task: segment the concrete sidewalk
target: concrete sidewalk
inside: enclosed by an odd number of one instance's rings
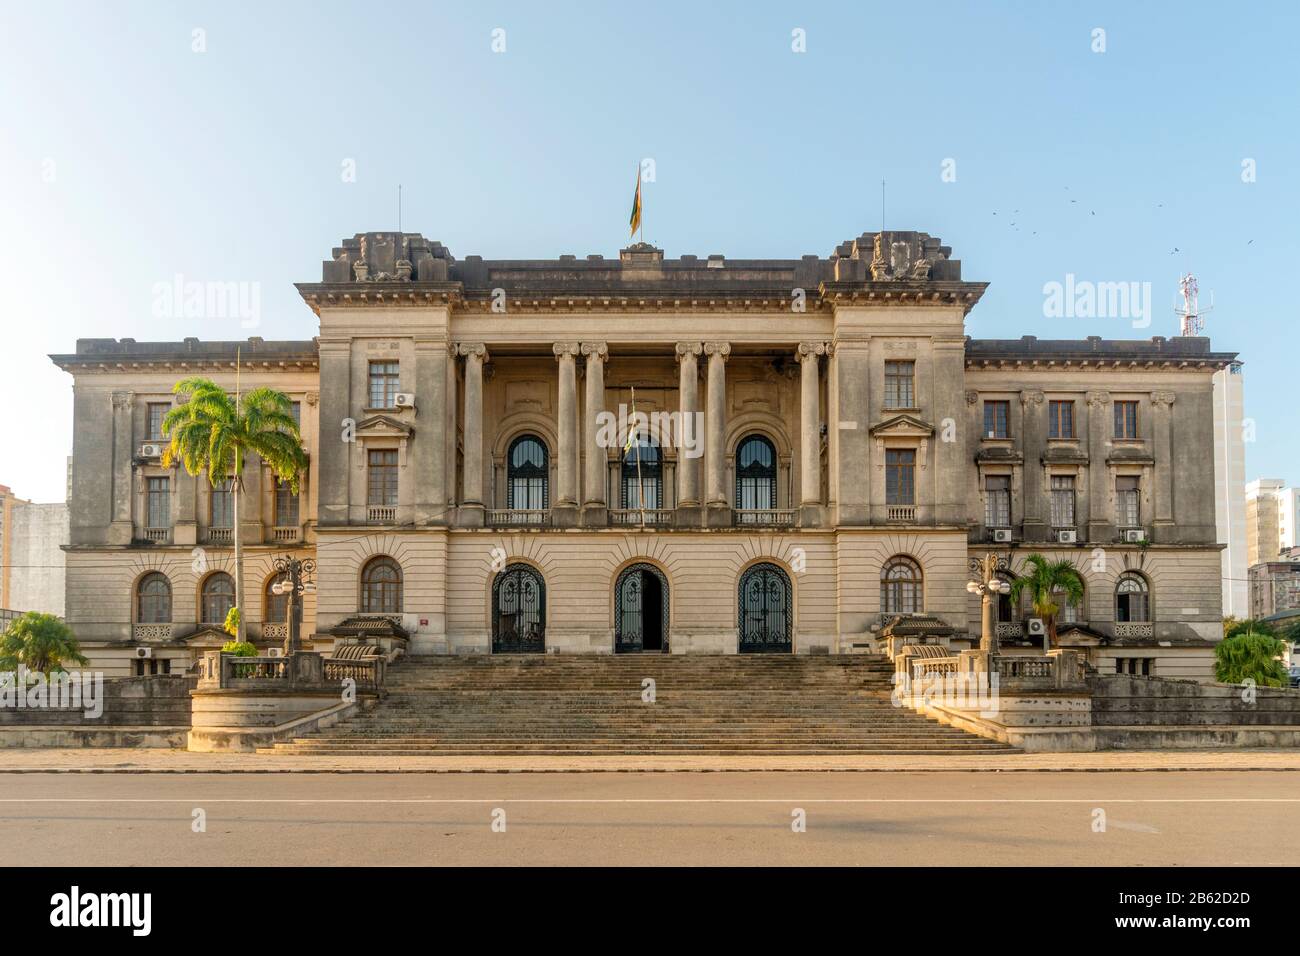
[[[444,757],[326,757],[247,754],[202,754],[160,749],[35,749],[27,750],[0,750],[0,773],[429,773],[730,772],[816,771],[837,772],[1041,772],[1300,771],[1300,750],[1148,751],[1065,754],[1009,754],[1005,755],[728,757],[629,756],[499,757],[448,756]]]

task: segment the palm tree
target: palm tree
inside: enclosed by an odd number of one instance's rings
[[[1262,628],[1240,630],[1216,644],[1216,680],[1222,683],[1239,684],[1251,678],[1259,686],[1283,687],[1287,685],[1288,676],[1281,660],[1285,648],[1283,642],[1266,626]]]
[[[231,481],[234,498],[235,593],[236,607],[240,610],[237,639],[245,641],[242,538],[240,520],[240,503],[244,489],[242,477],[248,453],[255,454],[268,464],[277,478],[288,483],[294,494],[298,492],[300,475],[307,465],[299,427],[292,413],[292,402],[282,391],[261,387],[233,397],[209,379],[194,377],[177,382],[172,391],[187,400],[167,413],[162,424],[163,433],[171,440],[162,458],[165,467],[178,459],[191,476],[205,472],[212,487]]]
[[[1028,591],[1035,613],[1045,620],[1048,638],[1046,650],[1057,645],[1056,616],[1060,610],[1054,599],[1058,595],[1064,595],[1068,603],[1075,604],[1082,600],[1084,592],[1084,582],[1077,568],[1068,560],[1051,561],[1039,554],[1031,554],[1026,557],[1025,565],[1018,576],[1011,582],[1011,597],[1013,602],[1019,602],[1022,593]]]
[[[30,611],[12,620],[0,638],[0,670],[9,671],[16,670],[20,664],[30,671],[45,674],[62,671],[65,662],[87,667],[89,660],[81,654],[78,641],[69,627],[53,614]]]

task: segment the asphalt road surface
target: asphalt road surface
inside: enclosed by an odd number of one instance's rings
[[[0,841],[11,864],[106,865],[616,865],[715,864],[868,865],[1291,865],[1300,860],[1300,772],[602,773],[414,774],[0,774]]]

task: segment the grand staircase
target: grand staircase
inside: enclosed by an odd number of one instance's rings
[[[545,656],[407,657],[388,670],[388,695],[376,708],[332,727],[262,751],[279,754],[414,756],[419,755],[704,755],[953,754],[1015,752],[1008,746],[933,722],[890,701],[892,665],[876,655],[812,656],[678,656],[643,654],[622,656]],[[643,702],[643,680],[654,680],[654,703]]]

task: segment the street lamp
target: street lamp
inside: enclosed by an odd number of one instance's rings
[[[285,656],[302,649],[300,634],[300,603],[297,596],[307,593],[315,593],[316,585],[309,579],[316,569],[316,562],[312,559],[297,559],[290,555],[274,558],[273,566],[278,573],[277,579],[271,587],[272,593],[279,595],[287,595],[287,632],[283,648]]]
[[[969,570],[977,579],[967,582],[966,589],[969,593],[981,595],[982,601],[982,627],[980,651],[991,654],[996,653],[998,649],[994,620],[995,602],[998,596],[1011,593],[1011,585],[999,573],[1009,572],[1009,561],[1005,558],[989,551],[983,558],[970,558]]]

